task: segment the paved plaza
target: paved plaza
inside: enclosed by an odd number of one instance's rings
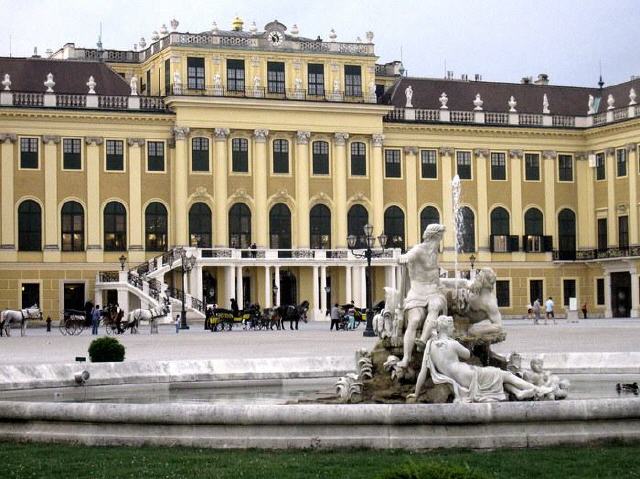
[[[364,324],[356,331],[329,331],[329,322],[301,323],[299,331],[245,331],[237,328],[230,332],[212,333],[203,329],[202,323],[192,325],[191,329],[176,334],[173,325],[160,326],[160,335],[149,335],[149,327],[143,326],[139,335],[125,334],[117,337],[126,346],[126,360],[169,360],[223,358],[307,357],[320,356],[351,356],[357,348],[365,347],[370,349],[378,338],[363,338]],[[592,319],[572,324],[559,319],[557,324],[540,325],[534,326],[529,320],[506,320],[507,341],[494,346],[495,351],[507,354],[513,351],[524,353],[563,352],[625,352],[640,351],[640,319]],[[93,339],[88,328],[79,336],[62,336],[56,327],[48,334],[44,328],[28,328],[26,337],[20,337],[20,331],[14,329],[12,337],[0,337],[0,360],[2,364],[56,362],[71,362],[78,356],[87,356],[87,349]]]

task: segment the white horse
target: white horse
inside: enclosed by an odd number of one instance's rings
[[[125,328],[130,328],[132,334],[137,334],[140,322],[140,320],[145,320],[149,321],[150,327],[150,334],[157,334],[158,330],[157,319],[166,316],[170,311],[169,303],[165,301],[158,307],[150,309],[136,309],[130,312],[127,317],[127,324],[122,326]]]
[[[21,336],[24,336],[26,331],[26,321],[29,319],[42,319],[42,313],[37,304],[29,308],[18,310],[5,310],[0,313],[0,336],[4,330],[7,336],[10,336],[11,328],[12,323],[18,324],[19,323],[21,327]]]

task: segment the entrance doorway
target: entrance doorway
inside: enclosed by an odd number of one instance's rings
[[[63,294],[64,298],[64,311],[72,309],[79,311],[84,311],[85,295],[85,283],[64,283],[64,290]]]
[[[543,280],[538,280],[540,279],[535,280],[531,279],[529,285],[529,301],[532,306],[536,299],[540,300],[541,305],[544,304],[543,289]]]
[[[630,317],[631,301],[631,276],[629,272],[616,272],[611,274],[611,305],[613,317]]]
[[[297,281],[295,275],[291,272],[286,270],[282,271],[281,269],[280,274],[280,305],[297,305]]]

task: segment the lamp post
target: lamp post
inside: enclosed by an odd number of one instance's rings
[[[119,257],[120,267],[121,265],[121,271],[124,271],[126,259],[127,259],[125,255],[124,254]]]
[[[471,254],[469,258],[470,263],[471,267],[471,274],[474,270],[474,267],[476,259],[475,255],[473,254]]]
[[[364,240],[366,247],[362,252],[356,252],[355,249],[358,238],[354,235],[348,235],[347,240],[348,246],[354,256],[367,259],[366,276],[366,315],[367,321],[365,330],[362,336],[369,337],[375,336],[372,323],[373,317],[371,291],[371,261],[373,257],[381,257],[386,247],[387,237],[384,232],[379,235],[377,239],[382,249],[381,251],[372,251],[375,246],[376,239],[373,235],[373,225],[367,224],[363,227],[364,233]]]
[[[182,249],[180,253],[181,258],[182,280],[182,290],[181,313],[181,320],[180,329],[189,329],[189,326],[187,325],[186,312],[185,301],[186,303],[185,284],[185,275],[192,270],[198,260],[193,256],[188,256],[186,250]]]

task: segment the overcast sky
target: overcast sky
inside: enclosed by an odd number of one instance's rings
[[[199,32],[209,30],[214,19],[221,29],[229,29],[233,17],[237,14],[245,20],[245,29],[255,20],[260,30],[267,22],[276,18],[289,27],[296,22],[302,35],[315,38],[318,34],[326,40],[331,27],[337,31],[339,41],[354,41],[368,30],[372,30],[380,63],[402,58],[409,75],[443,77],[445,68],[454,71],[455,76],[481,74],[484,80],[518,82],[522,76],[548,73],[553,84],[596,86],[601,62],[605,84],[619,83],[640,72],[640,33],[640,1],[636,0],[388,0],[325,0],[312,2],[303,0],[252,1],[242,0],[191,0],[187,2],[160,0],[96,0],[0,0],[3,24],[0,34],[0,56],[10,55],[10,41],[13,56],[31,56],[34,45],[42,55],[47,48],[55,50],[67,42],[73,42],[78,46],[95,47],[101,20],[103,24],[103,48],[128,49],[143,35],[148,43],[152,32],[175,17],[180,22],[179,31]]]

